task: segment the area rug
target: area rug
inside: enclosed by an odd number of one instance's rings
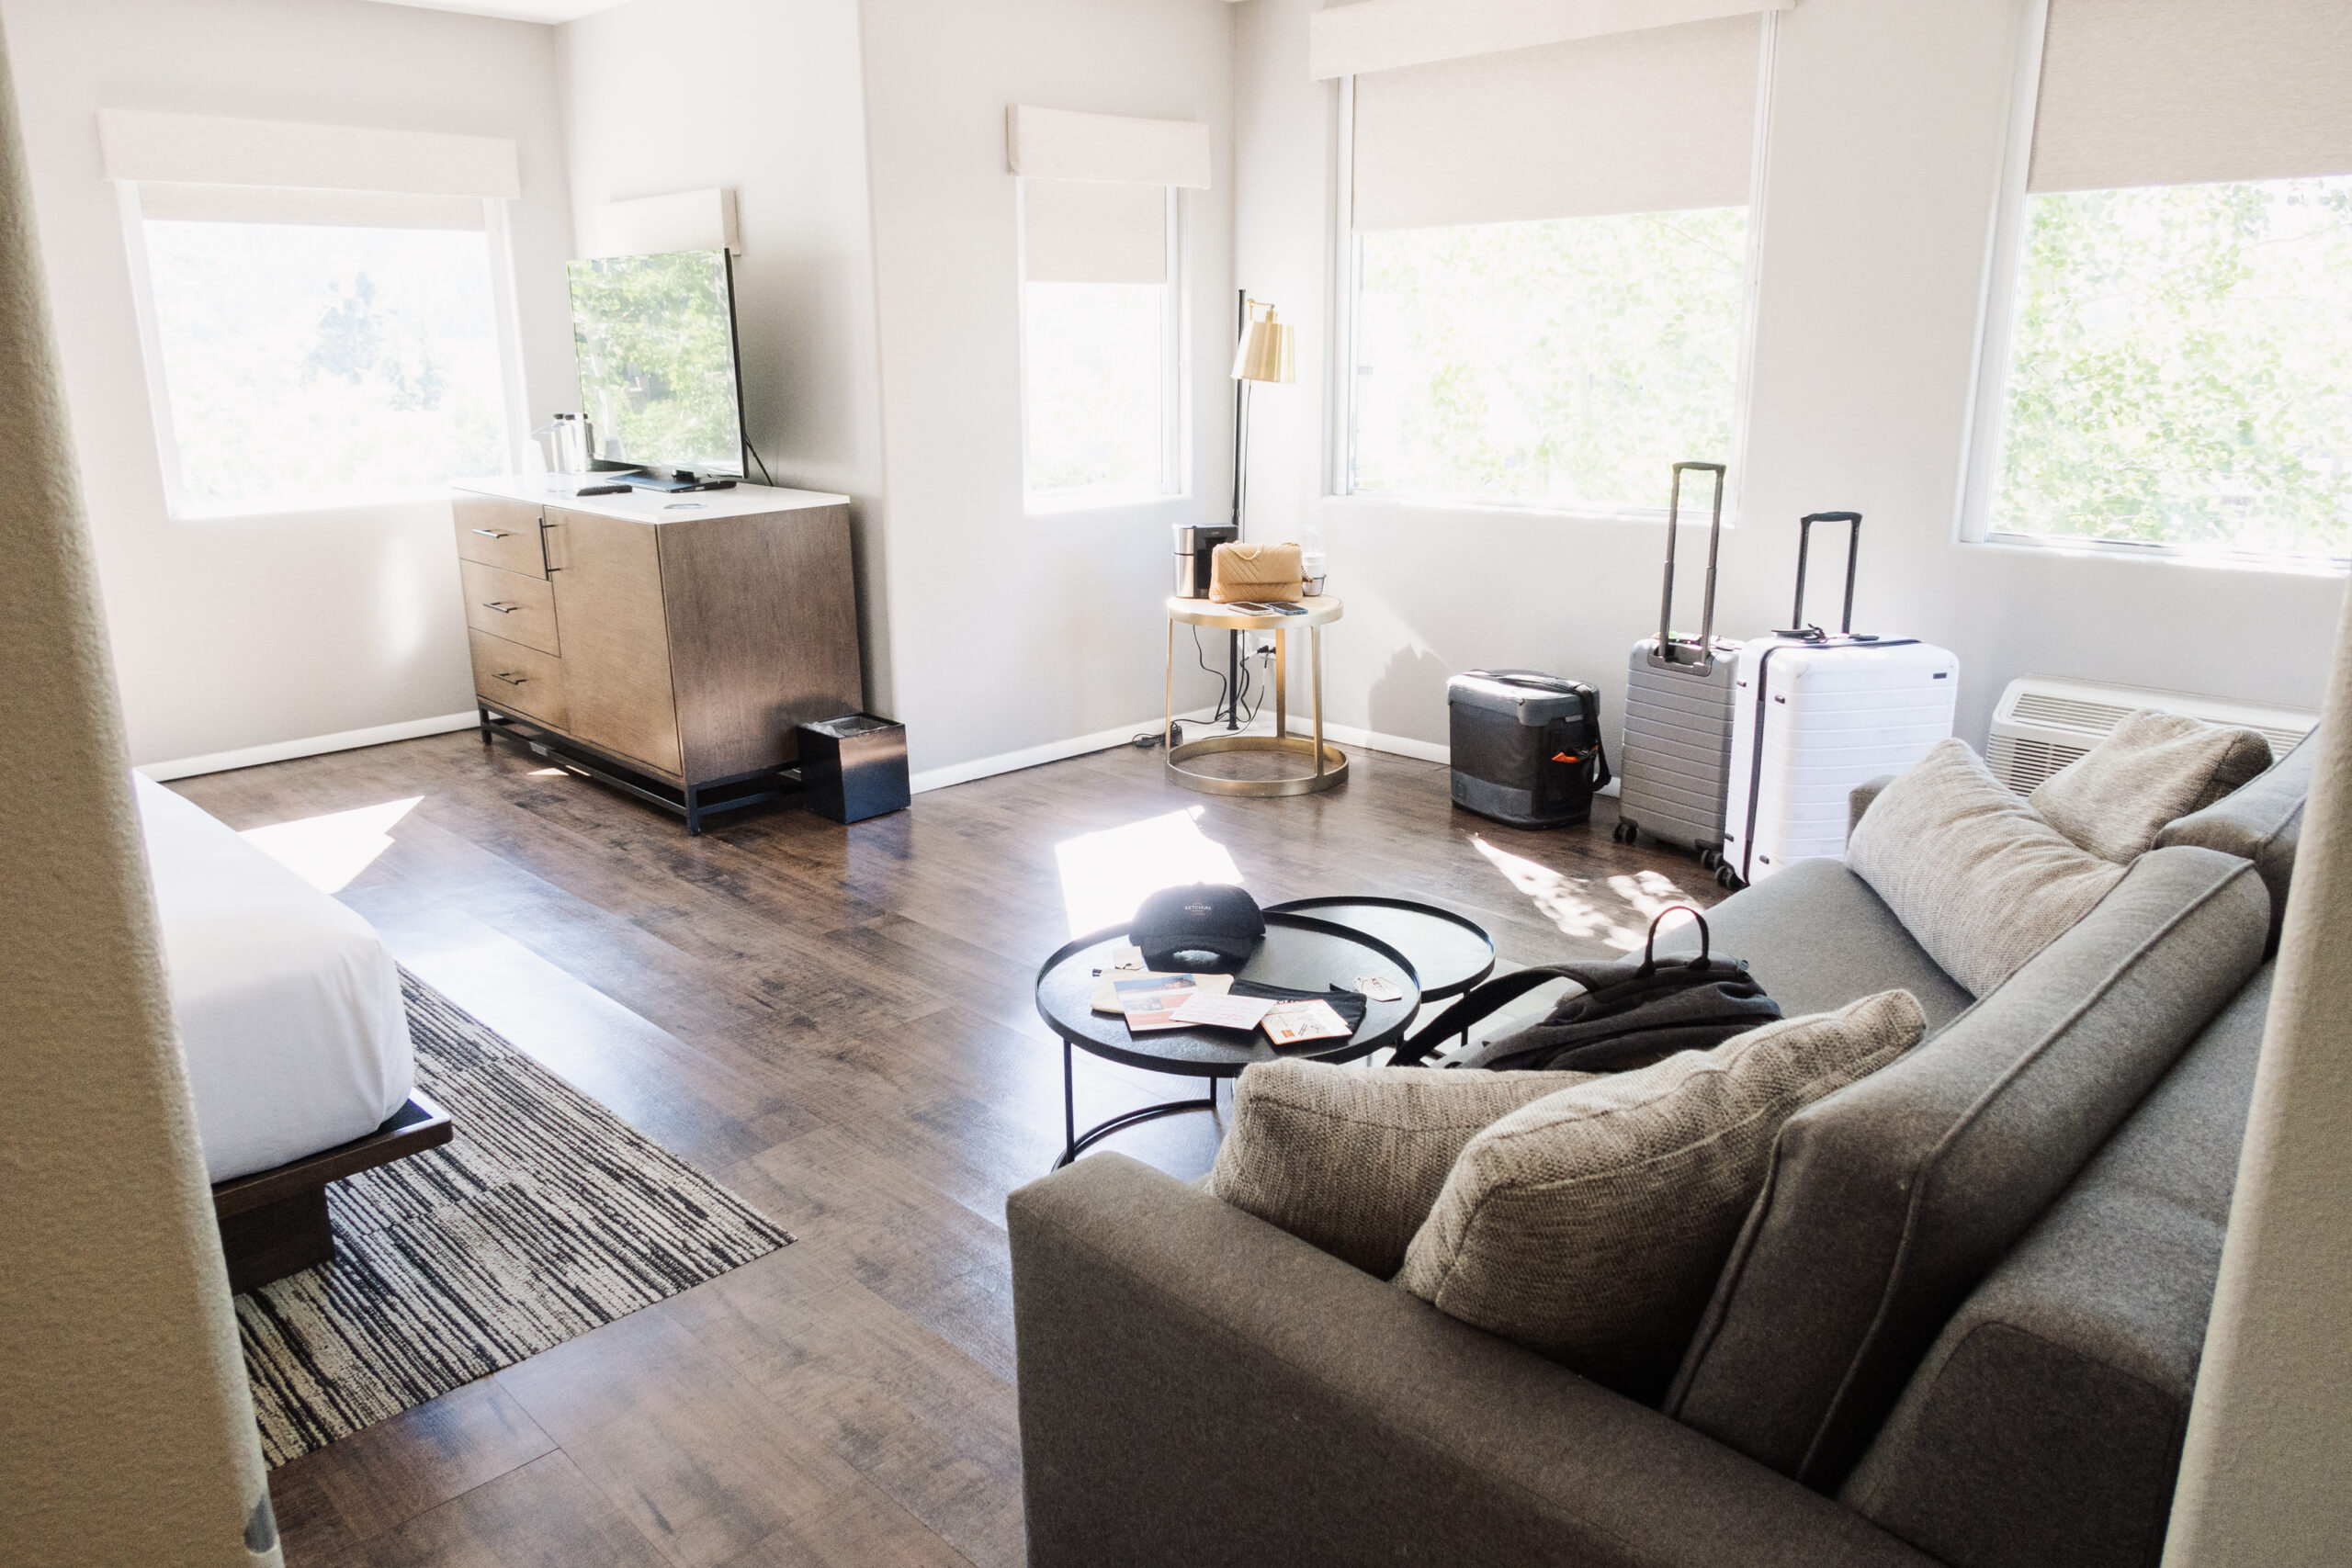
[[[333,1183],[327,1190],[337,1258],[235,1299],[266,1460],[271,1467],[777,1250],[794,1237],[566,1083],[406,972],[402,974],[420,1090],[452,1114],[457,1132],[450,1145]]]

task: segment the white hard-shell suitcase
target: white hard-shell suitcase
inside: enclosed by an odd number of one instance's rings
[[[1619,842],[1636,842],[1643,834],[1699,852],[1702,865],[1714,869],[1723,840],[1725,795],[1732,744],[1734,683],[1739,644],[1712,635],[1725,469],[1721,464],[1682,462],[1674,464],[1658,636],[1636,641],[1630,653],[1623,736],[1619,764],[1621,820],[1614,835]],[[1701,630],[1696,640],[1670,631],[1680,487],[1685,469],[1713,474],[1714,489]]]
[[[1739,655],[1721,882],[1729,886],[1759,881],[1800,859],[1842,856],[1846,845],[1849,791],[1871,778],[1905,770],[1952,731],[1959,665],[1951,651],[1916,640],[1856,635],[1851,630],[1855,564],[1861,517],[1854,513],[1824,513],[1801,520],[1795,629],[1746,641]],[[1838,635],[1804,625],[1804,566],[1811,525],[1817,521],[1851,524],[1844,613]]]

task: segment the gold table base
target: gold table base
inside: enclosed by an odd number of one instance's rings
[[[1169,601],[1168,692],[1162,742],[1173,738],[1172,687],[1175,626],[1180,622],[1230,630],[1272,630],[1275,636],[1274,676],[1275,731],[1271,735],[1226,732],[1167,748],[1164,758],[1165,776],[1184,787],[1222,795],[1265,797],[1311,794],[1331,789],[1345,780],[1349,767],[1348,755],[1323,737],[1321,627],[1340,615],[1340,601],[1329,597],[1305,600],[1309,615],[1298,617],[1249,615],[1209,602],[1178,599]],[[1288,730],[1287,636],[1291,621],[1308,631],[1312,735],[1293,735]],[[1301,759],[1306,766],[1301,772],[1267,778],[1231,778],[1197,771],[1184,764],[1200,758],[1236,752],[1275,753]]]

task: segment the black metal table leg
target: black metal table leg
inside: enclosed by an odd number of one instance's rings
[[[1206,1099],[1169,1101],[1128,1112],[1103,1122],[1081,1135],[1076,1133],[1074,1103],[1074,1064],[1070,1042],[1063,1039],[1066,1148],[1051,1168],[1058,1171],[1100,1140],[1124,1129],[1167,1115],[1200,1111],[1216,1111],[1216,1077],[1208,1078],[1209,1091]]]

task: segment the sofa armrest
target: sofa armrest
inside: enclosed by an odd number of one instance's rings
[[[1403,1563],[1875,1565],[1931,1568],[1932,1561],[1838,1505],[1643,1406],[1464,1324],[1201,1190],[1115,1155],[1099,1154],[1012,1194],[1009,1202],[1030,1566]]]
[[[1898,776],[1891,773],[1877,776],[1853,788],[1849,795],[1849,836],[1859,827],[1866,811],[1883,791]]]

